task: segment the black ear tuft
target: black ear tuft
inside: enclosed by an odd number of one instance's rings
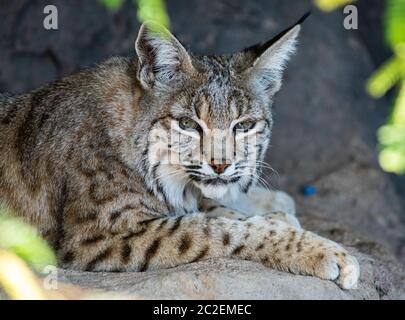
[[[254,46],[247,49],[241,55],[237,56],[245,60],[243,66],[249,76],[251,88],[260,94],[270,97],[274,95],[281,87],[283,74],[286,64],[296,49],[297,41],[303,21],[309,16],[310,12],[308,12],[294,24],[265,43]]]
[[[301,24],[312,14],[312,10],[310,10],[302,16],[297,22],[294,26],[297,25]]]
[[[259,43],[249,47],[243,50],[244,52],[248,52],[252,53],[257,57],[264,53],[265,51],[280,39],[287,33],[291,30],[298,25],[300,25],[310,16],[312,11],[310,10],[302,16],[298,21],[288,28],[278,34],[271,39],[264,43]]]

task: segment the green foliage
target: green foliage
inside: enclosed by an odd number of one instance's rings
[[[3,207],[0,207],[0,249],[4,249],[14,253],[24,260],[30,265],[38,271],[42,271],[45,266],[50,265],[56,265],[56,257],[45,241],[39,235],[35,229],[18,218],[12,216],[12,213]]]
[[[98,1],[109,9],[112,10],[118,10],[123,4],[125,0],[98,0]]]
[[[168,16],[164,0],[133,0],[134,5],[137,7],[137,12],[139,21],[143,22],[148,21],[152,21],[166,28],[169,28],[169,16]],[[125,1],[126,0],[98,0],[101,4],[105,6],[109,9],[115,11],[121,8]]]
[[[169,28],[169,18],[166,9],[164,0],[133,0],[138,2],[138,17],[141,22],[150,21],[157,23],[162,26]]]
[[[367,83],[367,90],[373,97],[381,97],[394,86],[398,85],[398,95],[396,99],[390,116],[387,124],[380,128],[378,132],[379,148],[380,149],[379,160],[381,166],[385,171],[400,174],[405,174],[405,0],[387,0],[384,18],[385,33],[385,37],[395,56],[377,70]]]
[[[405,47],[405,0],[387,0],[385,15],[385,33],[387,42],[396,54],[403,55],[405,50],[404,45]]]
[[[366,88],[369,94],[375,98],[379,98],[383,96],[398,83],[403,75],[403,70],[404,68],[402,59],[396,58],[398,57],[393,57],[380,67],[368,81],[366,85]]]
[[[378,131],[378,137],[380,144],[379,162],[384,169],[389,172],[395,172],[401,174],[405,173],[405,127],[392,124],[388,124],[381,127]]]
[[[395,103],[395,106],[390,116],[388,123],[380,128],[378,132],[378,138],[380,145],[380,149],[379,160],[382,168],[388,172],[394,172],[400,174],[405,174],[405,78],[401,82],[398,96]]]
[[[381,166],[385,171],[400,174],[405,174],[405,0],[386,0],[386,9],[384,15],[384,27],[386,41],[392,50],[394,54],[392,58],[385,63],[371,76],[366,85],[367,92],[374,98],[379,98],[385,95],[388,91],[397,86],[399,91],[387,123],[379,129],[377,135],[379,143],[379,161]],[[322,9],[328,11],[353,1],[345,0],[314,0],[317,5]]]

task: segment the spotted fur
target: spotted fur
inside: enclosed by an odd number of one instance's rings
[[[0,199],[26,220],[37,226],[42,234],[57,251],[61,266],[90,271],[143,271],[170,267],[216,257],[254,260],[276,269],[333,280],[345,288],[355,287],[359,272],[357,261],[337,244],[301,229],[294,215],[293,201],[285,193],[260,190],[256,186],[261,164],[270,139],[272,125],[271,108],[273,95],[280,89],[283,68],[295,48],[296,40],[301,26],[297,24],[266,44],[252,47],[241,52],[223,56],[196,56],[189,53],[168,31],[148,23],[141,27],[136,43],[137,59],[115,58],[21,96],[0,98]],[[181,128],[183,118],[191,119],[191,129]],[[253,125],[234,131],[235,126],[244,121]]]

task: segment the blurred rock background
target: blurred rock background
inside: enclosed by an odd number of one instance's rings
[[[383,1],[379,0],[358,1],[359,30],[346,30],[343,26],[344,15],[341,9],[328,14],[315,10],[304,26],[297,55],[292,60],[286,73],[284,86],[277,97],[274,109],[275,124],[272,143],[267,160],[278,173],[265,172],[266,179],[273,188],[281,188],[292,194],[297,202],[298,215],[304,226],[373,256],[386,256],[387,252],[405,263],[405,178],[383,173],[377,164],[375,132],[385,121],[390,105],[390,96],[376,101],[366,95],[364,88],[367,77],[391,54],[383,42],[382,23]],[[114,13],[94,0],[2,0],[0,4],[0,92],[19,94],[115,55],[134,55],[134,44],[139,26],[136,10],[132,1],[126,1],[123,7]],[[311,0],[211,0],[168,0],[167,7],[173,32],[192,51],[203,54],[226,53],[238,50],[271,37],[291,24],[312,7]],[[48,4],[56,5],[59,12],[59,30],[48,31],[43,28],[43,7]],[[309,198],[300,191],[304,185],[316,186],[318,192]],[[380,298],[389,291],[384,285],[379,285]],[[403,272],[399,279],[404,280]]]

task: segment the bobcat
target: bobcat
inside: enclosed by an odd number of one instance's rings
[[[153,23],[147,23],[141,26],[135,45],[138,58],[113,58],[95,67],[65,78],[24,95],[0,98],[0,200],[35,226],[55,249],[61,266],[88,271],[143,271],[170,267],[216,257],[252,260],[276,269],[332,280],[344,289],[355,288],[360,274],[357,260],[338,244],[302,229],[294,215],[295,211],[292,199],[283,192],[266,190],[257,186],[262,161],[270,139],[272,124],[271,106],[274,95],[281,87],[283,69],[294,50],[303,19],[270,41],[230,55],[214,56],[198,56],[190,54],[169,31]]]

